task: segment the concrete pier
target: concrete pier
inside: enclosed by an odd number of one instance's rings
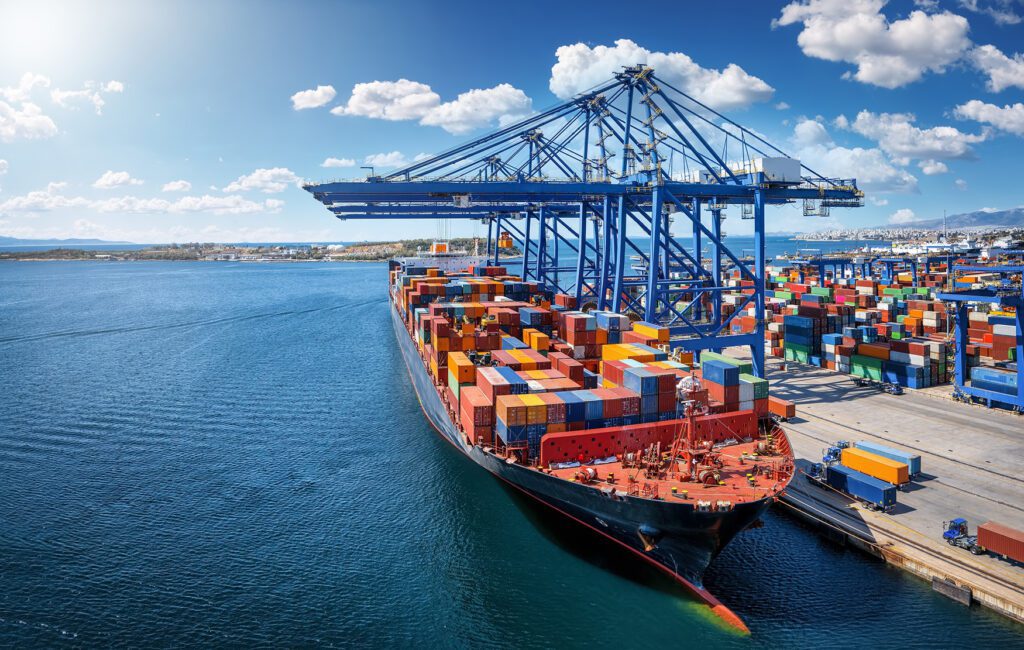
[[[967,518],[972,534],[978,525],[990,519],[1024,531],[1024,416],[951,401],[948,387],[893,396],[871,388],[859,388],[850,376],[799,364],[787,364],[788,371],[779,371],[777,362],[769,368],[772,394],[797,403],[797,417],[785,425],[800,468],[821,460],[823,450],[838,440],[868,440],[914,452],[922,457],[922,476],[898,495],[898,505],[890,515],[869,511],[839,493],[812,485],[801,473],[794,479],[780,507],[815,524],[831,539],[863,549],[932,582],[933,589],[963,603],[977,602],[1024,623],[1024,566],[991,555],[973,556],[966,550],[948,545],[942,538],[942,522],[958,517]]]

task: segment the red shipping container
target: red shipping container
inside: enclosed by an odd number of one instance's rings
[[[565,402],[560,398],[552,393],[544,393],[537,396],[547,405],[547,423],[564,423],[566,419],[567,410]]]
[[[769,412],[780,417],[787,418],[791,418],[796,416],[795,405],[794,403],[774,396],[769,396],[768,401]]]
[[[708,392],[710,398],[724,404],[738,404],[739,400],[739,386],[726,386],[705,380],[704,387]]]
[[[462,413],[471,417],[471,421],[476,425],[490,425],[494,419],[494,412],[492,402],[478,386],[465,386],[460,389],[460,409]]]
[[[675,391],[670,392],[665,392],[659,393],[658,402],[658,411],[661,412],[674,411],[676,408],[676,400]]]
[[[462,419],[463,429],[473,444],[478,444],[489,445],[493,444],[493,427],[490,425],[474,425],[471,421],[467,421],[467,415],[463,412]]]
[[[978,544],[991,552],[1024,563],[1024,532],[1019,531],[998,523],[990,521],[978,526]]]

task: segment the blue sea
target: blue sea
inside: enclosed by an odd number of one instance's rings
[[[705,582],[753,630],[749,638],[724,628],[675,584],[623,552],[512,493],[441,440],[423,419],[393,339],[386,299],[386,267],[381,264],[250,264],[163,262],[0,262],[0,647],[568,647],[837,648],[1022,647],[1022,628],[985,610],[965,608],[931,591],[930,585],[866,556],[833,546],[782,512],[769,512],[764,527],[741,534],[710,568]]]

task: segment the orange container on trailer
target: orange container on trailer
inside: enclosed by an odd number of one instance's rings
[[[909,481],[909,468],[906,464],[852,447],[842,450],[841,461],[842,465],[895,485],[900,485]]]

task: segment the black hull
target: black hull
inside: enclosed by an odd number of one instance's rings
[[[691,503],[674,500],[656,500],[618,495],[613,498],[596,489],[564,480],[515,463],[509,464],[502,458],[470,444],[455,426],[397,310],[392,308],[392,318],[396,336],[422,410],[434,428],[451,444],[494,475],[533,498],[629,549],[667,573],[708,604],[732,624],[746,630],[742,622],[702,586],[703,572],[721,549],[736,535],[761,517],[771,504],[771,499],[739,504],[727,512],[696,512]],[[639,534],[641,526],[645,532],[657,531],[656,547],[647,552]]]

